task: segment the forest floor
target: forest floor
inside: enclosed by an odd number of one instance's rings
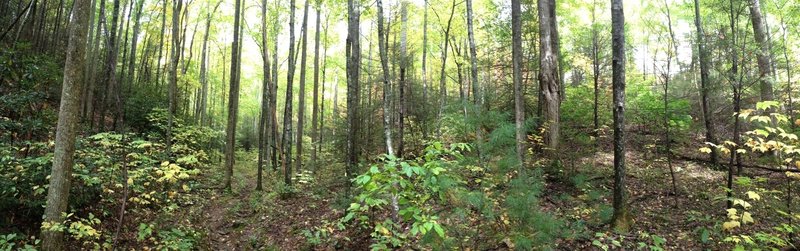
[[[725,172],[711,169],[702,163],[684,160],[673,160],[678,193],[673,195],[670,174],[663,156],[656,155],[647,147],[628,152],[628,187],[631,211],[635,218],[633,229],[625,234],[611,233],[606,223],[611,215],[611,189],[613,182],[613,153],[598,151],[564,162],[563,169],[545,174],[546,185],[540,205],[544,210],[570,223],[579,222],[582,226],[575,238],[558,240],[555,247],[560,250],[600,250],[597,244],[606,245],[611,249],[634,249],[642,247],[659,246],[668,250],[730,249],[723,241],[720,225],[726,216],[724,194]],[[330,223],[343,216],[346,203],[341,195],[345,188],[341,182],[321,180],[305,184],[297,184],[297,190],[291,197],[281,198],[282,180],[279,172],[265,170],[264,191],[256,191],[255,153],[240,153],[235,166],[231,192],[220,193],[222,168],[209,172],[199,181],[208,188],[194,190],[198,202],[184,210],[191,222],[203,235],[200,245],[205,250],[303,250],[314,249],[308,244],[306,232],[317,227],[329,227]],[[345,243],[335,249],[356,250],[368,249],[368,236],[357,230],[349,230],[344,234],[351,243]],[[773,212],[753,211],[758,221],[777,224],[782,221]],[[773,226],[768,224],[751,224],[742,227],[750,231]],[[752,171],[753,176],[780,175]],[[622,247],[614,247],[614,242],[624,243]],[[683,152],[692,152],[688,146]]]

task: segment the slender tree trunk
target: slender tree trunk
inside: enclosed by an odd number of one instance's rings
[[[380,59],[383,75],[382,83],[383,81],[383,115],[384,137],[387,154],[391,155],[395,155],[392,140],[392,136],[390,120],[391,112],[389,103],[392,98],[391,80],[388,62],[388,56],[386,40],[387,31],[385,31],[382,0],[377,0],[376,4],[377,10],[378,40]]]
[[[302,167],[302,152],[303,134],[306,108],[305,103],[305,96],[307,52],[308,15],[309,5],[310,0],[306,0],[304,8],[304,12],[302,28],[302,34],[300,74],[298,100],[298,114],[296,152],[296,172],[300,174]]]
[[[241,9],[241,0],[235,0],[234,27],[234,35],[231,50],[231,65],[230,92],[228,106],[228,114],[226,131],[225,164],[226,166],[224,180],[224,189],[230,192],[233,172],[233,168],[235,161],[235,140],[238,110],[239,92],[239,76],[240,54],[240,33]],[[173,28],[174,31],[178,28]]]
[[[477,54],[474,31],[473,30],[473,15],[472,0],[467,0],[466,5],[469,47],[470,61],[471,64],[470,71],[472,87],[472,97],[476,119],[483,112],[483,106],[480,97],[480,89],[478,79],[478,71]],[[482,164],[483,159],[481,147],[483,143],[483,135],[482,124],[476,124],[476,143],[475,148],[479,156],[479,160]]]
[[[624,232],[629,230],[633,222],[632,217],[629,213],[628,198],[626,189],[625,144],[624,132],[625,128],[624,118],[625,102],[625,65],[626,57],[625,53],[624,16],[622,0],[612,0],[611,6],[612,18],[612,67],[613,77],[612,81],[613,89],[614,143],[614,176],[613,209],[612,227],[616,230]]]
[[[99,119],[97,129],[100,130],[105,130],[105,121],[108,98],[113,91],[117,83],[116,72],[116,66],[118,53],[117,52],[117,35],[120,4],[120,0],[114,0],[112,18],[112,23],[107,41],[106,59],[103,83],[104,83],[104,87],[100,94],[101,96],[99,106]]]
[[[275,1],[276,6],[275,16],[273,19],[273,53],[272,55],[274,64],[272,64],[272,81],[270,91],[270,102],[269,107],[271,116],[269,125],[271,133],[270,141],[271,159],[273,171],[277,171],[279,158],[278,147],[277,112],[278,65],[278,38],[280,31],[279,18],[280,20],[280,12],[277,10],[281,1]]]
[[[289,21],[289,31],[290,35],[288,60],[289,64],[288,66],[285,102],[283,121],[283,135],[282,140],[283,150],[284,180],[285,184],[291,186],[292,164],[291,152],[292,130],[292,116],[293,112],[292,110],[293,96],[292,92],[293,88],[293,77],[295,65],[294,53],[295,47],[294,43],[295,5],[295,0],[291,0],[290,3],[291,15]]]
[[[664,81],[664,107],[664,125],[665,129],[664,134],[664,138],[667,164],[670,171],[673,199],[674,197],[674,207],[679,207],[677,196],[678,194],[676,177],[672,162],[671,142],[670,133],[670,117],[671,115],[668,104],[669,98],[669,89],[672,58],[678,53],[674,30],[673,31],[671,15],[669,7],[669,3],[665,0],[664,2],[668,24],[669,36],[669,45],[667,48],[667,53],[666,72],[662,73]]]
[[[176,111],[177,102],[176,98],[178,74],[178,68],[180,48],[180,38],[179,34],[180,20],[179,16],[182,8],[183,0],[174,0],[173,6],[172,27],[172,47],[170,59],[170,76],[168,90],[168,98],[169,102],[168,113],[167,144],[167,150],[166,150],[168,158],[170,157],[171,153],[172,138],[173,122]]]
[[[129,77],[127,81],[128,87],[132,86],[135,79],[135,68],[137,48],[138,38],[141,27],[140,21],[143,7],[145,0],[138,0],[135,12],[136,12],[133,34],[131,42],[131,50],[129,63],[128,67],[128,71]]]
[[[317,153],[319,146],[319,130],[318,126],[319,106],[319,75],[320,71],[319,66],[319,59],[321,19],[321,1],[318,0],[315,8],[317,13],[316,20],[314,58],[314,79],[313,90],[312,113],[312,131],[311,133],[312,141],[311,163],[316,171],[317,165]]]
[[[397,157],[404,157],[405,139],[404,141],[405,133],[405,120],[407,105],[406,95],[407,81],[406,77],[408,65],[407,50],[407,24],[408,20],[407,7],[407,2],[401,2],[401,22],[400,61],[399,68],[400,66],[399,79],[399,109],[398,124],[399,122],[398,131],[398,144]]]
[[[701,83],[701,100],[704,118],[704,122],[706,130],[706,141],[716,145],[715,131],[710,104],[708,99],[710,86],[709,78],[708,59],[707,53],[705,46],[705,35],[700,18],[699,5],[699,1],[695,0],[695,24],[697,31],[697,37],[699,60]],[[710,159],[713,164],[718,164],[718,155],[716,147],[711,147]]]
[[[200,77],[200,82],[202,87],[201,94],[198,121],[198,125],[208,125],[206,117],[207,112],[208,88],[209,88],[207,72],[208,70],[208,56],[207,47],[209,35],[210,34],[211,22],[216,11],[222,2],[223,1],[219,1],[211,12],[207,14],[206,21],[206,27],[204,35],[201,54]]]
[[[424,3],[423,36],[421,71],[422,79],[422,101],[423,107],[427,107],[428,93],[427,64],[427,45],[428,39],[427,35],[428,19],[428,0],[425,0]],[[427,115],[427,108],[425,108],[425,113],[426,117],[422,119],[421,118],[423,139],[428,139]]]
[[[357,164],[359,151],[356,145],[356,136],[359,131],[359,125],[360,121],[358,117],[359,109],[358,94],[360,93],[359,86],[359,75],[361,55],[359,25],[360,27],[360,1],[348,0],[348,34],[346,40],[346,55],[347,61],[346,65],[347,79],[347,121],[348,126],[347,139],[347,165],[345,169],[345,177],[349,179],[353,177],[353,173]],[[334,100],[334,109],[337,110],[335,95]],[[348,189],[350,183],[348,182]]]
[[[442,141],[442,135],[441,131],[442,123],[442,116],[445,104],[446,96],[446,71],[447,53],[449,41],[451,26],[457,4],[455,0],[453,0],[449,19],[445,30],[445,34],[443,42],[442,57],[442,65],[440,70],[439,89],[439,107],[437,115],[437,138]]]
[[[516,150],[517,158],[520,163],[520,168],[524,165],[526,148],[525,146],[526,136],[524,125],[524,114],[524,97],[522,93],[522,74],[521,70],[522,58],[522,44],[521,21],[521,8],[519,0],[512,0],[511,5],[512,31],[512,54],[513,76],[515,107],[515,130]]]
[[[162,8],[163,14],[161,20],[160,38],[159,47],[159,51],[158,56],[156,62],[156,82],[158,87],[160,87],[162,83],[161,62],[165,44],[164,45],[165,29],[166,25],[167,7],[167,0],[162,0]]]
[[[594,95],[593,118],[593,135],[599,136],[599,118],[598,114],[599,98],[599,94],[600,90],[599,85],[600,72],[599,51],[599,36],[598,25],[596,21],[596,16],[597,4],[596,0],[592,4],[591,18],[592,20],[592,65],[593,73]]]
[[[267,0],[262,0],[262,9],[261,24],[262,28],[261,32],[262,52],[262,58],[263,62],[262,69],[263,74],[262,85],[261,115],[259,129],[259,141],[258,145],[259,149],[257,175],[257,182],[256,191],[262,191],[262,176],[264,161],[265,159],[269,159],[268,149],[265,149],[265,144],[269,135],[267,127],[268,121],[271,116],[269,107],[270,91],[271,84],[269,55],[267,40]]]
[[[59,117],[56,129],[56,137],[53,164],[50,175],[47,199],[44,215],[44,224],[63,224],[64,218],[68,205],[77,130],[77,126],[79,122],[81,90],[85,66],[85,54],[88,29],[89,12],[93,11],[89,0],[75,0],[75,11],[72,16],[69,28],[69,37],[59,112]],[[43,227],[41,249],[46,250],[64,250],[64,231],[46,231],[50,228]]]
[[[323,51],[322,73],[322,90],[320,96],[321,97],[319,112],[320,110],[319,118],[319,122],[318,143],[319,147],[318,151],[323,148],[325,127],[324,128],[325,114],[325,90],[327,58],[327,37],[329,21],[326,14],[323,39]],[[338,84],[339,83],[333,83]]]

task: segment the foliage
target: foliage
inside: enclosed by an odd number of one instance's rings
[[[445,228],[439,221],[439,217],[435,213],[434,202],[446,200],[447,191],[453,186],[462,183],[457,175],[450,172],[451,165],[463,157],[461,152],[469,150],[469,146],[465,144],[454,144],[449,148],[445,148],[440,142],[433,142],[427,147],[423,156],[413,161],[406,161],[390,155],[384,156],[381,164],[372,165],[367,172],[356,177],[354,182],[359,192],[355,198],[356,202],[352,203],[348,209],[348,213],[343,219],[344,223],[355,219],[363,227],[372,229],[371,236],[374,242],[371,249],[386,249],[392,247],[396,248],[406,246],[418,241],[426,235],[434,235],[441,239],[446,238]],[[382,216],[371,216],[370,212],[375,210],[382,212]]]

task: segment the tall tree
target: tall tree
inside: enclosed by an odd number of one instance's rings
[[[120,5],[120,0],[113,0],[113,9],[111,27],[106,42],[106,60],[104,66],[104,70],[103,81],[104,87],[100,94],[101,94],[98,107],[99,109],[99,116],[97,128],[99,130],[105,129],[105,120],[107,104],[110,94],[113,93],[113,89],[117,82],[116,71],[118,51],[117,35]]]
[[[512,31],[512,54],[513,76],[515,107],[515,124],[516,154],[521,166],[524,162],[526,133],[524,127],[524,97],[522,94],[522,75],[521,70],[522,58],[522,45],[521,22],[521,8],[519,0],[512,0],[511,5]]]
[[[241,0],[235,0],[234,23],[234,35],[231,50],[231,72],[228,108],[228,114],[226,132],[225,157],[225,174],[223,182],[223,189],[230,191],[233,171],[233,167],[235,162],[235,141],[238,110],[239,93],[240,51],[240,35],[241,9]]]
[[[131,40],[131,50],[129,58],[128,69],[128,73],[129,77],[125,81],[129,86],[133,85],[133,81],[135,78],[135,64],[136,60],[138,39],[141,26],[140,22],[142,13],[143,6],[145,1],[143,0],[138,0],[138,3],[136,4],[134,24],[133,32]]]
[[[208,125],[207,120],[208,91],[209,87],[208,78],[208,41],[211,29],[211,22],[216,11],[222,2],[223,1],[218,1],[213,10],[206,14],[206,23],[201,52],[200,67],[200,71],[199,75],[201,87],[200,104],[197,109],[198,118],[197,120],[199,125]]]
[[[315,23],[316,21],[315,37],[314,60],[314,76],[312,110],[312,130],[311,134],[312,140],[312,144],[311,161],[314,168],[317,169],[317,153],[319,149],[320,142],[319,135],[320,135],[318,126],[319,120],[319,79],[320,67],[319,63],[320,41],[322,9],[321,8],[322,0],[317,0],[315,8],[317,13]]]
[[[168,98],[169,102],[168,113],[168,123],[166,137],[167,156],[171,155],[172,135],[174,118],[177,108],[176,91],[177,93],[178,68],[180,49],[180,38],[179,34],[180,22],[180,15],[183,3],[183,0],[175,0],[173,3],[172,28],[172,43],[170,59],[170,74],[168,90]]]
[[[457,4],[455,0],[453,0],[451,7],[450,15],[445,29],[442,50],[442,64],[440,69],[439,90],[439,106],[437,116],[437,137],[440,141],[442,137],[441,129],[442,125],[442,117],[445,104],[446,96],[446,71],[447,53],[449,44],[451,27],[455,11]]]
[[[469,46],[470,64],[471,62],[470,72],[472,88],[472,94],[474,109],[475,110],[474,114],[479,116],[482,109],[482,105],[480,97],[480,89],[478,79],[477,50],[476,48],[475,37],[473,29],[473,15],[472,0],[466,0],[467,26]],[[479,160],[482,160],[482,156],[481,145],[483,141],[483,132],[481,127],[479,124],[476,128],[476,149],[479,156]]]
[[[611,4],[612,24],[612,71],[613,99],[614,139],[613,143],[614,147],[614,177],[613,200],[613,210],[612,227],[617,230],[622,231],[627,231],[633,222],[631,215],[629,213],[626,187],[625,180],[626,173],[625,160],[624,116],[625,104],[625,66],[626,62],[625,49],[625,33],[624,29],[625,25],[623,6],[622,0],[612,0]]]
[[[715,129],[712,117],[711,109],[708,98],[710,90],[709,84],[708,53],[705,47],[705,34],[702,27],[702,23],[700,18],[699,1],[695,0],[694,2],[695,20],[695,24],[697,31],[697,41],[701,82],[700,90],[701,92],[701,107],[702,105],[704,123],[706,131],[706,141],[716,145],[717,142],[715,136]],[[717,164],[718,162],[718,154],[715,146],[711,148],[710,157],[712,163]]]
[[[560,124],[561,86],[559,65],[558,37],[556,28],[555,9],[554,0],[538,0],[539,35],[539,43],[540,51],[539,58],[540,62],[539,81],[541,96],[543,99],[540,103],[542,107],[545,132],[544,141],[547,147],[554,151],[557,150],[559,138]]]
[[[405,141],[404,142],[405,130],[405,122],[407,99],[406,101],[407,75],[408,62],[407,53],[407,32],[408,28],[407,25],[408,21],[407,6],[407,2],[401,2],[401,30],[400,55],[399,90],[399,108],[398,121],[399,125],[398,132],[398,147],[397,154],[400,158],[404,155]]]
[[[383,5],[381,0],[376,1],[377,14],[378,36],[378,43],[380,59],[383,76],[382,83],[383,81],[383,121],[385,146],[386,150],[389,155],[393,155],[395,154],[392,141],[392,136],[390,118],[391,114],[389,102],[392,98],[391,78],[388,63],[387,41],[385,36],[388,35],[384,24],[384,20]]]
[[[427,105],[428,95],[428,90],[427,67],[427,46],[428,38],[427,34],[428,22],[428,0],[425,0],[423,8],[424,8],[423,31],[422,59],[421,65],[422,89],[422,103]],[[422,128],[423,138],[426,139],[427,137],[427,127],[425,126],[425,122],[424,118],[422,122],[423,124]]]
[[[757,56],[757,63],[759,71],[760,88],[761,101],[770,101],[774,100],[773,87],[770,78],[773,74],[773,69],[771,68],[768,36],[761,10],[760,0],[750,0],[749,5],[750,15],[754,33],[754,38],[760,51]]]
[[[291,154],[292,128],[292,116],[293,112],[292,110],[293,96],[292,92],[293,88],[293,77],[295,65],[294,49],[294,36],[295,0],[290,0],[290,11],[291,13],[289,21],[289,29],[290,37],[289,44],[288,65],[286,91],[284,112],[283,119],[283,130],[282,143],[283,149],[284,181],[287,185],[291,185],[291,174],[292,176],[291,167],[292,163]]]
[[[270,67],[267,37],[267,0],[262,0],[261,25],[261,49],[263,63],[262,68],[263,75],[262,84],[261,112],[260,119],[259,130],[258,128],[259,140],[258,145],[259,149],[257,173],[257,181],[256,190],[261,191],[262,189],[262,176],[264,161],[269,158],[269,150],[266,144],[267,142],[267,138],[271,136],[268,126],[269,120],[272,116],[269,106],[271,90],[270,92],[271,83]]]
[[[296,146],[296,172],[300,173],[302,166],[302,147],[306,105],[305,107],[306,68],[307,62],[307,48],[308,18],[309,4],[311,0],[306,0],[304,7],[304,13],[302,27],[301,50],[300,61],[301,59],[300,70],[299,88],[298,99],[297,135]]]
[[[600,48],[599,41],[599,35],[597,19],[597,0],[593,0],[592,5],[591,17],[592,27],[592,63],[594,94],[593,119],[593,132],[595,136],[599,135],[599,119],[598,115],[599,97],[599,89],[600,67],[599,52]]]
[[[352,179],[358,159],[359,151],[356,145],[356,136],[359,131],[359,103],[358,99],[359,89],[359,75],[361,55],[359,25],[360,27],[360,1],[354,0],[347,0],[348,10],[348,31],[346,41],[346,56],[347,60],[346,64],[347,82],[347,143],[347,164],[345,170],[345,176]],[[337,110],[336,103],[336,98],[334,98],[334,110]],[[338,92],[334,91],[335,95]]]
[[[58,120],[56,130],[55,147],[51,172],[49,182],[43,225],[62,224],[68,206],[75,147],[75,142],[79,120],[79,113],[82,84],[85,66],[85,57],[88,28],[89,12],[93,11],[89,0],[75,0],[73,13],[69,27],[69,37],[62,89]],[[64,231],[51,231],[52,228],[42,227],[42,250],[64,250]]]

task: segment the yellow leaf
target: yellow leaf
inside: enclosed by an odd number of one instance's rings
[[[754,221],[750,213],[748,212],[744,212],[742,216],[742,223],[746,224],[749,223],[753,223]]]
[[[132,178],[129,177],[127,180],[127,184],[130,186],[131,184],[132,186],[134,182]]]
[[[754,200],[759,200],[761,199],[760,195],[752,191],[749,191],[746,193],[749,199]]]
[[[748,152],[744,149],[738,149],[735,151],[739,154],[744,154]]]
[[[741,225],[740,222],[736,221],[729,221],[724,223],[723,224],[723,230],[732,230],[732,229],[740,226]]]
[[[727,212],[728,217],[731,218],[735,217],[737,213],[737,209],[733,208],[731,208],[726,210]]]
[[[700,152],[705,153],[710,153],[713,151],[709,148],[707,147],[703,147],[699,149]]]
[[[726,144],[734,147],[738,145],[737,144],[731,141],[724,141],[724,144]]]

